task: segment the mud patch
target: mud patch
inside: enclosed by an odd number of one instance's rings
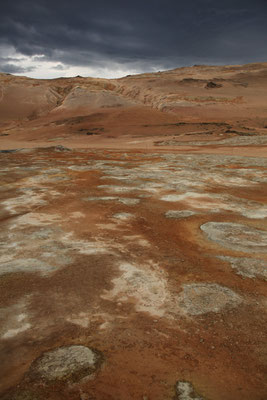
[[[40,395],[38,394],[33,393],[32,391],[26,390],[22,390],[18,389],[18,391],[10,392],[5,395],[4,396],[1,400],[44,400],[45,398],[44,396],[40,397]]]
[[[107,201],[118,201],[123,204],[126,205],[135,205],[139,203],[140,201],[140,199],[130,198],[123,198],[110,196],[94,197],[90,196],[82,199],[85,201],[93,201],[97,202],[102,201],[106,202]]]
[[[179,219],[186,218],[197,214],[199,213],[189,210],[171,210],[167,212],[166,211],[165,216],[166,218]]]
[[[183,285],[183,292],[179,299],[179,305],[183,311],[187,314],[192,315],[198,315],[205,314],[211,312],[219,312],[225,308],[233,308],[239,305],[242,301],[241,297],[228,288],[221,286],[217,284],[203,283],[192,283]]]
[[[217,243],[224,247],[235,250],[239,251],[248,252],[267,252],[267,232],[248,226],[235,223],[227,223],[209,222],[200,226],[201,230],[207,235],[208,239]]]
[[[85,201],[96,201],[94,202],[103,201],[113,201],[117,200],[117,198],[112,196],[106,196],[98,197],[90,196],[82,199]]]
[[[230,263],[231,267],[235,270],[236,270],[236,273],[244,277],[253,278],[263,278],[261,279],[267,280],[267,262],[263,260],[259,259],[247,258],[242,258],[223,256],[218,256],[218,258],[222,260]]]
[[[93,350],[87,347],[78,345],[73,345],[71,346],[61,347],[46,353],[32,364],[29,375],[49,382],[49,381],[66,380],[75,382],[93,373],[98,367],[100,360],[100,355]]]

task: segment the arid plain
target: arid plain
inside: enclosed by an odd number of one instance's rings
[[[196,66],[111,80],[76,77],[42,81],[0,73],[0,319],[1,376],[0,399],[7,400],[265,400],[267,396],[266,375],[267,353],[266,347],[267,209],[267,63],[236,66]]]

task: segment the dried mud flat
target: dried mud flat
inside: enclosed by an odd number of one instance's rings
[[[173,152],[132,150],[116,151],[81,149],[71,150],[56,147],[1,153],[0,186],[0,291],[1,325],[0,336],[2,377],[0,398],[4,400],[125,400],[129,399],[152,400],[263,400],[267,398],[266,377],[266,346],[267,189],[266,158],[235,156],[219,154],[186,154]]]

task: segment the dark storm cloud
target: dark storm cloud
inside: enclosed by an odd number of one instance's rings
[[[1,5],[0,28],[0,44],[12,46],[20,53],[29,56],[43,55],[42,60],[59,62],[66,65],[101,66],[109,62],[124,64],[136,63],[139,67],[148,69],[158,64],[168,68],[180,65],[199,63],[225,63],[263,61],[267,59],[266,41],[267,35],[267,0],[259,0],[141,0],[130,1],[110,0],[74,0],[70,1],[18,0]]]
[[[19,61],[15,58],[9,57],[0,57],[0,70],[1,72],[14,74],[25,73],[33,71],[34,68],[32,67],[28,67],[26,68],[16,64]]]
[[[17,74],[25,74],[34,70],[34,67],[27,67],[27,68],[19,66],[14,64],[8,63],[0,63],[0,71],[4,73]]]

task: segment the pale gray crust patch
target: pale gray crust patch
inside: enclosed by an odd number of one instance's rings
[[[186,218],[197,214],[199,213],[189,210],[170,210],[165,213],[165,217],[168,218],[179,219]]]
[[[222,256],[218,256],[217,258],[230,263],[231,267],[235,270],[238,275],[249,278],[260,278],[266,280],[267,280],[267,261],[259,259],[250,258],[242,257],[241,258],[237,257]]]
[[[242,301],[241,297],[234,292],[230,289],[226,287],[217,284],[207,283],[192,283],[183,285],[183,291],[179,298],[179,305],[183,311],[187,314],[192,315],[198,315],[205,314],[211,312],[219,312],[225,308],[233,308],[239,305]]]
[[[31,367],[29,375],[38,379],[38,378],[48,382],[59,381],[66,381],[66,380],[74,382],[78,381],[84,377],[92,374],[99,367],[101,360],[101,356],[99,352],[88,347],[79,345],[72,345],[57,348],[53,350],[44,353],[41,357],[34,361]]]
[[[217,243],[224,247],[234,250],[238,251],[247,252],[267,252],[267,232],[250,226],[235,223],[225,222],[209,222],[204,224],[200,227],[203,232],[207,235],[208,239]]]

